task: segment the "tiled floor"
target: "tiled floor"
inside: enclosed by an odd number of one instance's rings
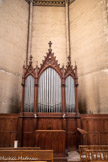
[[[72,151],[68,152],[67,162],[80,162],[80,154],[76,151]]]

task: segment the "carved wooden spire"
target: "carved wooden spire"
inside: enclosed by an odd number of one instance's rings
[[[48,42],[49,46],[49,47],[48,51],[51,52],[52,51],[51,46],[52,46],[52,42],[50,40],[49,43]]]
[[[49,42],[48,45],[49,43],[49,48],[51,48],[52,44],[52,42],[50,40]]]
[[[68,64],[71,65],[71,56],[69,54],[68,59]]]
[[[30,58],[29,65],[33,64],[32,63],[32,57],[33,59],[32,55],[30,55]]]

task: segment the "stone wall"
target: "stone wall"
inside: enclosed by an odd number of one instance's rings
[[[71,45],[72,63],[77,62],[79,75],[79,107],[81,110],[81,112],[96,113],[108,113],[108,108],[107,110],[108,102],[108,81],[107,83],[108,77],[108,60],[107,62],[108,56],[108,27],[107,6],[107,1],[105,0],[75,0],[70,6],[70,29]]]
[[[39,66],[40,64],[44,58],[49,47],[48,42],[51,41],[52,41],[52,50],[54,53],[59,63],[62,65],[63,63],[66,64],[66,42],[65,23],[65,8],[63,7],[42,7],[34,6],[33,9],[33,18],[32,37],[32,54],[34,58],[34,63],[35,65],[37,60]]]
[[[71,51],[72,65],[76,61],[78,66],[79,82],[79,107],[81,112],[96,113],[108,113],[107,107],[108,103],[108,61],[107,63],[108,54],[108,4],[107,0],[76,0],[69,6],[70,12],[70,29]],[[5,113],[18,112],[20,107],[21,99],[21,78],[22,66],[26,57],[27,42],[28,22],[28,3],[24,0],[0,0],[0,113]],[[51,40],[53,44],[52,49],[59,63],[66,65],[66,40],[65,7],[44,7],[34,6],[33,9],[32,39],[31,53],[33,56],[33,63],[35,67],[37,60],[39,66],[48,50],[48,42]]]
[[[0,0],[0,113],[5,113],[18,112],[20,106],[21,100],[21,77],[22,68],[24,61],[26,57],[27,36],[28,20],[28,4],[23,0]]]

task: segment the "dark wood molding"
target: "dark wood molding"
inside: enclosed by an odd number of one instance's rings
[[[43,6],[56,7],[65,7],[65,0],[33,0],[33,6]],[[75,1],[76,0],[67,0],[70,2],[68,3],[70,6],[71,3]],[[30,0],[24,0],[29,3],[30,3]]]
[[[42,64],[40,65],[39,72],[39,78],[40,76],[43,72],[44,71],[48,68],[51,67],[52,68],[59,74],[60,78],[62,78],[61,69],[60,68],[60,64],[58,64],[58,60],[56,60],[56,56],[55,58],[54,53],[52,53],[52,49],[48,49],[48,52],[44,58],[44,60],[42,60]]]
[[[48,6],[57,7],[55,6],[60,7],[64,7],[65,5],[65,1],[63,0],[34,0],[33,3],[34,6]]]

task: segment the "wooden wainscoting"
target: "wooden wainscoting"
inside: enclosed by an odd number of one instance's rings
[[[85,114],[81,115],[81,128],[89,133],[87,135],[87,140],[85,139],[83,139],[83,144],[94,145],[108,145],[108,115],[98,115],[100,114],[94,115],[86,115],[88,114],[84,115]]]
[[[18,117],[18,114],[0,114],[0,147],[13,147],[14,145],[14,140],[18,140],[19,142],[19,146],[23,146],[28,147],[34,147],[36,144],[35,134],[35,130],[45,130],[43,129],[50,130],[65,130],[66,132],[66,147],[67,149],[76,147],[78,143],[77,132],[78,123],[75,121],[77,120],[74,115],[67,116],[65,120],[63,122],[62,114],[56,115],[55,117],[50,115],[45,116],[47,115],[42,116],[39,115],[37,119],[35,119],[33,115],[33,117]],[[87,137],[87,139],[83,139],[83,140],[81,144],[94,145],[108,145],[108,115],[95,115],[81,114],[79,120],[81,123],[81,127],[78,127],[88,132]],[[20,123],[22,123],[22,127],[20,127]]]
[[[18,139],[17,138],[18,132],[18,126],[17,128],[18,124],[18,114],[0,114],[0,147],[13,147],[14,145],[14,140]]]

